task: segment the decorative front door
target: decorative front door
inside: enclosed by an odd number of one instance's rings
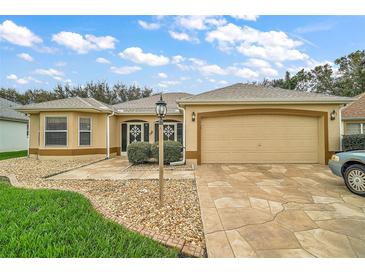
[[[143,132],[143,124],[128,124],[128,130],[129,134],[128,135],[129,139],[128,144],[136,142],[138,142],[142,141]]]

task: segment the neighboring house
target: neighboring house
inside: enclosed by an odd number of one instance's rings
[[[15,110],[14,108],[22,106],[6,99],[0,98],[0,152],[16,151],[25,150],[28,148],[28,119],[26,115]]]
[[[345,135],[360,134],[365,134],[365,92],[355,97],[357,99],[342,109],[343,132]]]
[[[165,138],[179,141],[184,144],[184,159],[191,163],[326,163],[333,152],[339,150],[340,130],[339,111],[344,105],[354,100],[350,98],[242,84],[237,84],[195,95],[184,93],[165,93],[162,98],[167,102],[168,114],[165,120]],[[30,115],[30,153],[38,157],[53,156],[69,156],[105,154],[108,158],[110,154],[124,155],[128,144],[134,141],[146,141],[153,142],[157,140],[155,105],[159,98],[159,94],[150,97],[110,106],[89,98],[71,98],[23,106],[19,110]]]

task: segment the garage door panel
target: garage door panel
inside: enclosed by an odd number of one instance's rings
[[[221,153],[215,153],[211,155],[207,154],[204,160],[203,158],[202,161],[204,163],[217,163],[216,159],[215,157],[219,156],[219,163],[313,163],[313,153],[301,153],[301,157],[299,160],[296,153],[288,153],[280,154],[284,157],[277,157],[277,153],[273,153],[259,154],[255,152],[249,153],[245,152],[245,162],[242,161],[242,154],[237,152],[233,153],[225,153],[219,152]]]
[[[279,115],[249,115],[245,116],[222,117],[216,118],[203,118],[201,125],[201,159],[203,163],[268,163],[272,162],[283,163],[314,163],[318,162],[318,118],[314,117],[291,116]]]

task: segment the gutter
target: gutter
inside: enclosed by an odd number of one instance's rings
[[[342,104],[352,102],[355,100],[351,98],[348,99],[325,101],[318,100],[302,101],[278,100],[270,101],[263,100],[247,101],[239,101],[241,100],[233,101],[218,101],[220,100],[214,101],[176,101],[181,105],[218,105],[216,104],[225,105],[245,105],[266,104],[279,104],[277,105],[284,104]]]
[[[106,121],[107,123],[106,128],[107,126],[106,134],[106,138],[107,154],[106,159],[109,159],[110,157],[110,117],[114,116],[114,110],[111,114],[107,115],[107,121]]]
[[[180,107],[181,106],[177,106],[178,108],[178,109],[182,110],[183,114],[183,157],[182,161],[174,162],[173,162],[169,164],[173,166],[180,165],[184,165],[186,161],[186,120],[185,109]]]

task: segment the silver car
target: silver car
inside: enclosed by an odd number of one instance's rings
[[[358,195],[365,196],[365,150],[358,150],[354,151],[341,152],[334,154],[329,162],[329,167],[334,174],[338,176],[343,177],[346,185],[349,190],[354,193]]]

